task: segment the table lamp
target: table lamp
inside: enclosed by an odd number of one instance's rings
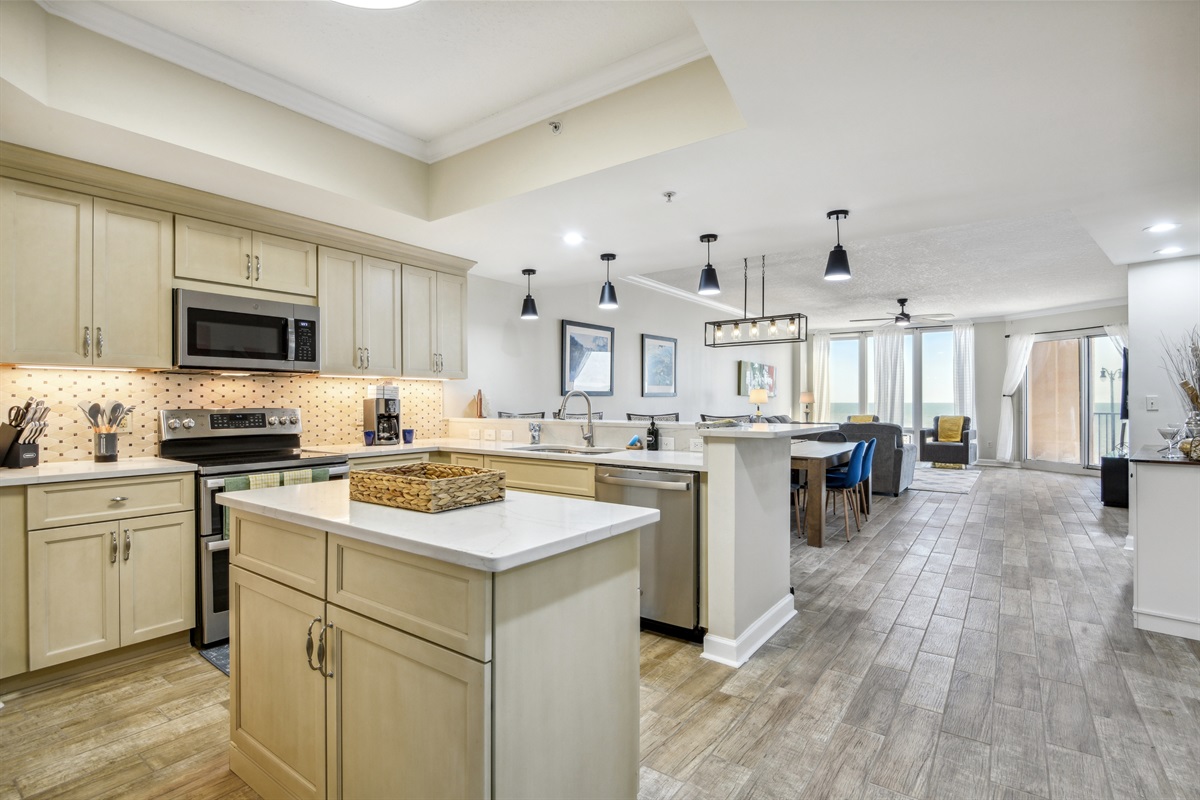
[[[804,405],[805,417],[805,422],[809,422],[812,405],[815,401],[814,393],[810,391],[806,391],[800,393],[799,401]]]
[[[768,402],[768,390],[764,388],[750,389],[749,402],[756,406],[756,417],[761,419],[761,410],[760,405]]]

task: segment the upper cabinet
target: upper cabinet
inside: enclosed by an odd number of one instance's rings
[[[175,277],[308,296],[317,296],[317,247],[311,243],[194,218],[177,216],[175,220]]]
[[[466,280],[464,276],[406,265],[403,269],[403,374],[407,377],[457,379],[466,378],[466,315],[467,307]]]
[[[0,179],[0,320],[0,362],[84,366],[167,368],[171,366],[171,285],[172,217],[169,213],[9,179]]]
[[[401,274],[403,267],[399,263],[323,247],[320,251],[319,289],[318,300],[322,310],[322,372],[396,377],[401,375]]]

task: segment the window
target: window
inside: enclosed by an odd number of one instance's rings
[[[921,399],[920,428],[931,428],[935,416],[954,415],[954,382],[953,365],[954,337],[952,331],[946,330],[920,331],[921,357]]]
[[[933,416],[953,413],[953,333],[947,329],[922,329],[905,332],[903,351],[904,376],[902,420],[897,422],[910,431],[916,422],[925,427],[931,427]],[[830,362],[831,384],[831,412],[835,421],[843,421],[850,414],[876,414],[874,338],[870,332],[831,336]]]
[[[844,421],[848,415],[860,413],[861,402],[860,393],[860,338],[856,335],[851,338],[830,338],[830,396],[832,419],[839,422]]]

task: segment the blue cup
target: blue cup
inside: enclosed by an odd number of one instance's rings
[[[403,429],[402,434],[403,439],[403,443],[408,444],[413,443],[414,439],[414,429]]]
[[[366,446],[373,446],[375,437],[375,432],[371,430],[366,430],[368,431],[364,431],[364,442]]]

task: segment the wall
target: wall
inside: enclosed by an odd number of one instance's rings
[[[1145,445],[1164,446],[1156,428],[1183,419],[1185,410],[1169,375],[1162,367],[1163,351],[1162,338],[1176,342],[1200,324],[1200,258],[1191,257],[1133,264],[1129,266],[1130,383],[1129,392],[1131,449]],[[1148,395],[1158,396],[1159,411],[1147,411],[1145,402]]]
[[[445,383],[444,405],[447,417],[466,416],[473,394],[481,388],[494,417],[498,410],[521,412],[558,410],[562,399],[560,369],[561,323],[562,319],[614,327],[615,395],[593,398],[593,409],[605,411],[605,420],[624,419],[626,413],[680,413],[680,420],[698,420],[700,413],[731,414],[754,413],[747,397],[737,395],[737,360],[752,360],[776,366],[777,395],[761,408],[764,415],[792,414],[793,345],[782,344],[748,347],[708,348],[703,345],[705,319],[720,318],[723,313],[617,280],[616,285],[620,308],[611,312],[597,309],[602,273],[598,267],[595,280],[574,286],[539,288],[534,277],[533,292],[541,319],[532,321],[518,319],[525,288],[469,274],[468,380]],[[641,338],[643,332],[677,339],[677,398],[641,398]],[[583,401],[572,399],[571,411],[583,411]]]
[[[362,441],[362,401],[369,385],[382,382],[378,380],[310,376],[273,376],[227,377],[160,373],[38,369],[0,366],[0,405],[4,410],[31,397],[44,400],[51,408],[49,427],[39,443],[42,463],[86,459],[92,456],[92,435],[76,403],[119,401],[139,407],[130,418],[129,430],[121,433],[118,444],[120,458],[157,455],[159,429],[156,411],[169,408],[298,407],[302,412],[302,445],[347,444]],[[435,381],[392,381],[400,386],[403,426],[415,428],[417,438],[444,436],[441,384]]]

